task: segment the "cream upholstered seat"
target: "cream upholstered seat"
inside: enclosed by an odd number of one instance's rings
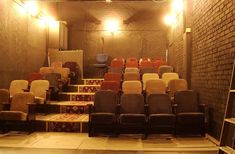
[[[28,81],[26,80],[13,80],[10,85],[9,91],[10,93],[11,98],[14,94],[15,94],[19,92],[23,92],[24,90],[28,89]]]
[[[35,80],[33,81],[32,82],[30,88],[30,92],[32,92],[34,94],[35,98],[35,102],[41,104],[45,102],[47,97],[47,92],[49,89],[49,81],[47,80]]]
[[[39,71],[40,74],[44,75],[48,73],[53,73],[54,71],[52,67],[41,67]]]
[[[173,79],[169,81],[168,84],[168,91],[170,96],[173,97],[175,92],[177,91],[188,90],[188,88],[187,81],[184,79]]]
[[[139,73],[139,69],[135,67],[126,67],[125,69],[125,73],[130,72]]]
[[[168,73],[173,72],[173,67],[171,67],[173,66],[163,65],[158,68],[158,73],[160,77],[161,79],[162,77],[162,76],[164,73]]]
[[[124,94],[141,94],[142,92],[142,85],[140,81],[124,81],[122,85],[122,90]]]
[[[126,72],[128,73],[124,73],[123,78],[124,81],[129,81],[136,80],[140,80],[140,74],[136,72]]]
[[[63,64],[62,63],[61,61],[55,61],[53,62],[52,62],[51,66],[53,69],[57,68],[61,68]]]
[[[152,80],[148,80],[146,83],[146,89],[145,87],[146,93],[147,95],[152,94],[165,94],[166,92],[166,86],[165,82],[161,79],[150,79]]]
[[[153,79],[159,79],[159,77],[157,73],[144,73],[142,77],[143,86],[143,90],[145,90],[146,84],[147,81]]]
[[[164,80],[166,84],[166,86],[168,86],[168,82],[173,79],[179,79],[179,77],[178,73],[164,73],[162,76],[162,80]]]

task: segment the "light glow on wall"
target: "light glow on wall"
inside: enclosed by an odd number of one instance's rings
[[[49,16],[43,16],[39,18],[43,23],[47,24],[50,28],[54,28],[58,27],[59,22],[54,19],[53,17]]]
[[[166,15],[164,18],[164,23],[169,26],[171,26],[175,25],[177,20],[175,15]]]
[[[173,13],[174,12],[175,13],[179,13],[183,11],[183,0],[173,0],[171,5]]]
[[[24,6],[29,14],[35,17],[36,16],[38,15],[40,11],[39,10],[38,2],[36,1],[25,1],[24,4]]]
[[[105,30],[111,33],[114,33],[118,31],[119,29],[119,21],[117,19],[111,18],[113,19],[107,19],[104,24],[104,26]]]

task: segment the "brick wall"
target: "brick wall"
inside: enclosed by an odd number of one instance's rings
[[[38,20],[26,14],[22,14],[19,9],[20,8],[16,3],[11,0],[0,0],[0,88],[8,88],[11,81],[15,79],[25,79],[28,73],[33,71],[37,71],[44,63],[46,58],[46,38],[45,27],[40,27]]]
[[[209,107],[209,126],[208,130],[211,135],[218,139],[220,135],[226,102],[231,75],[233,61],[235,56],[235,0],[192,0],[191,7],[193,9],[189,11],[191,15],[186,14],[186,21],[191,24],[186,26],[192,27],[191,37],[192,35],[192,46],[191,51],[192,55],[191,68],[191,84],[192,88],[200,93],[200,101],[203,103],[207,103]],[[183,31],[176,37],[170,38],[171,42],[169,48],[169,64],[173,65],[179,73],[184,72],[183,59],[183,47],[184,49]],[[170,35],[178,31],[183,28],[179,26],[174,28]]]
[[[201,101],[209,104],[210,114],[210,124],[209,130],[210,134],[219,139],[220,132],[223,118],[228,91],[231,76],[232,64],[234,59],[235,49],[235,0],[193,0],[192,21],[192,84],[192,88],[200,92]]]

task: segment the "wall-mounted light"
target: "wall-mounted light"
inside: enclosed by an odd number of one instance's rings
[[[119,21],[116,19],[107,19],[104,24],[106,32],[107,31],[113,33],[118,31],[119,29]]]
[[[113,1],[111,0],[105,0],[105,2],[110,3]]]

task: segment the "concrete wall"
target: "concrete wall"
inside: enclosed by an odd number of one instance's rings
[[[162,20],[162,16],[165,6],[158,5],[153,2],[149,3],[150,2],[113,2],[109,4],[101,2],[76,2],[59,4],[58,8],[59,12],[60,18],[68,22],[69,32],[69,49],[82,49],[84,52],[84,72],[85,78],[94,76],[94,69],[93,65],[95,62],[95,55],[102,52],[102,43],[101,38],[104,37],[104,52],[109,54],[110,58],[117,57],[122,57],[126,58],[131,57],[155,57],[159,56],[165,58],[165,53],[167,45],[167,33],[166,28],[163,24]],[[116,16],[120,22],[120,31],[111,35],[106,32],[103,27],[104,21],[106,16]],[[76,15],[72,10],[76,7]],[[76,20],[72,19],[73,15],[77,17]],[[66,10],[69,6],[70,10]],[[123,21],[127,21],[124,24]],[[69,13],[69,15],[65,15]]]
[[[209,107],[209,133],[216,138],[219,139],[225,107],[231,75],[232,66],[235,52],[235,11],[235,0],[192,0],[192,12],[191,16],[187,16],[190,21],[188,26],[192,28],[191,37],[192,35],[192,46],[191,50],[192,54],[191,79],[192,88],[200,93],[200,101],[203,103],[207,103]],[[182,60],[183,52],[183,31],[179,36],[172,39],[172,45],[169,47],[170,51],[170,57],[179,57],[177,58],[170,58],[170,63],[181,72],[180,68],[184,68]],[[177,27],[172,32],[178,31],[183,27]]]
[[[46,55],[46,38],[45,27],[41,27],[37,20],[28,15],[23,13],[19,10],[20,8],[16,3],[11,0],[1,0],[0,3],[0,88],[8,88],[11,81],[15,79],[25,79],[29,72],[36,71],[44,64]]]

